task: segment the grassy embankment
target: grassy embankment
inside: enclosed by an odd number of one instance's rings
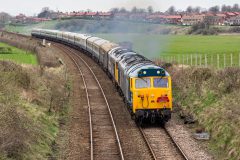
[[[68,108],[69,83],[65,78],[65,69],[62,67],[40,70],[38,66],[34,66],[37,64],[36,57],[31,54],[27,54],[23,51],[1,43],[1,47],[6,47],[11,49],[4,49],[4,54],[0,55],[4,59],[11,59],[20,63],[34,64],[27,67],[23,67],[12,62],[6,61],[0,61],[0,129],[0,159],[47,159],[58,155],[56,147],[56,138],[59,131],[60,125],[66,123]]]
[[[217,70],[206,68],[193,68],[179,69],[175,67],[173,68],[168,68],[168,70],[172,76],[173,82],[173,94],[174,100],[181,108],[185,114],[189,114],[193,116],[199,123],[200,127],[204,127],[206,131],[210,132],[211,138],[209,142],[209,148],[212,153],[216,156],[216,159],[225,159],[236,160],[240,158],[240,148],[239,150],[240,140],[239,138],[240,132],[239,128],[240,126],[239,112],[240,108],[239,104],[240,104],[240,68],[229,68],[222,70]]]
[[[3,43],[0,43],[0,60],[10,60],[20,64],[22,63],[25,64],[30,64],[35,65],[37,64],[37,60],[36,55],[35,55],[32,53],[30,53],[26,51],[19,49],[15,47],[13,47]]]

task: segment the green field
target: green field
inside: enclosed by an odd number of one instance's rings
[[[189,54],[207,54],[240,53],[240,36],[198,36],[194,35],[190,36],[186,35],[179,35],[175,36],[171,35],[170,36],[166,35],[156,35],[134,34],[97,34],[97,36],[102,37],[115,42],[128,41],[132,42],[134,50],[139,52],[144,55],[149,56],[153,55],[157,56],[162,55],[168,55]]]
[[[231,53],[232,55],[232,66],[240,66],[240,36],[236,35],[224,35],[212,36],[190,35],[156,35],[134,34],[97,34],[95,35],[115,42],[127,41],[132,42],[134,50],[145,56],[149,58],[163,58],[167,61],[175,61],[186,64],[191,64],[190,60],[192,55],[192,64],[203,65],[205,62],[205,55],[206,57],[208,65],[217,66],[222,67],[227,66],[231,66]],[[199,57],[195,61],[196,55]],[[223,59],[225,55],[225,60]]]
[[[37,63],[37,59],[35,55],[26,51],[13,47],[3,43],[0,43],[0,49],[6,49],[7,48],[11,49],[7,52],[3,51],[4,52],[0,51],[0,60],[11,60],[20,64],[29,64],[36,65]]]

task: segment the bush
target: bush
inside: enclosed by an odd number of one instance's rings
[[[191,28],[188,33],[191,34],[195,34],[210,35],[215,35],[219,33],[220,31],[220,29],[215,27],[210,27],[210,25],[206,23],[196,23],[198,24],[194,24]]]
[[[229,30],[229,32],[238,33],[240,33],[240,26],[235,26],[237,27],[231,27]]]

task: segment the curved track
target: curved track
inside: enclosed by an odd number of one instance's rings
[[[73,50],[66,47],[62,45],[55,44],[55,46],[59,48],[66,53],[70,53],[72,54],[67,54],[74,63],[78,69],[81,76],[83,80],[85,89],[88,106],[89,115],[90,137],[90,145],[91,151],[90,156],[91,160],[96,159],[124,159],[124,157],[119,137],[113,117],[112,113],[105,95],[101,86],[97,78],[89,65],[85,62],[83,58]]]
[[[77,67],[84,82],[85,90],[87,97],[88,106],[89,112],[90,134],[91,156],[91,160],[96,159],[124,159],[124,157],[120,141],[110,107],[109,107],[107,99],[101,86],[96,76],[89,65],[87,63],[74,49],[71,49],[62,45],[58,45],[54,44],[59,48],[66,51],[72,54],[67,54],[72,60]],[[149,150],[151,157],[155,160],[160,159],[164,159],[189,160],[185,154],[180,147],[174,140],[167,130],[168,129],[162,128],[157,127],[155,128],[139,128]],[[108,111],[100,109],[99,104],[103,105],[92,98],[92,97],[100,94],[94,91],[94,90],[98,88],[100,90],[106,105]],[[115,140],[111,133],[113,132],[110,126],[109,122],[105,121],[106,113],[108,112],[111,119],[112,127],[114,131],[115,135]],[[93,84],[92,79],[96,80],[94,86]],[[116,148],[116,143],[114,146],[114,142],[117,142],[117,146],[118,150]],[[88,70],[88,73],[83,70],[83,68]],[[93,108],[94,104],[98,104],[99,105]],[[95,113],[91,113],[98,111],[100,114]],[[83,63],[79,64],[79,59]],[[101,117],[104,121],[100,122]],[[98,86],[97,88],[94,87]],[[102,124],[98,123],[101,122]]]

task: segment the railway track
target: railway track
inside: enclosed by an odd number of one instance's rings
[[[124,159],[124,157],[120,141],[112,114],[107,99],[99,82],[96,76],[89,65],[87,63],[74,49],[71,49],[62,45],[58,45],[54,44],[59,48],[66,51],[72,54],[67,54],[77,67],[82,78],[84,83],[87,98],[89,113],[90,136],[91,160],[96,159]],[[188,160],[187,156],[184,153],[168,132],[165,128],[160,128],[139,128],[140,131],[149,149],[150,154],[152,159],[156,160],[160,159],[173,160]],[[97,95],[102,95],[105,102],[101,101],[93,99]],[[111,120],[111,124],[109,120],[106,119],[107,115],[105,114],[108,112]],[[80,64],[78,60],[84,63]],[[115,133],[115,137],[113,134],[113,129]],[[113,128],[109,126],[112,125]],[[95,82],[92,81],[95,80]],[[98,92],[95,91],[98,90]]]
[[[97,159],[124,159],[124,157],[121,144],[112,113],[105,95],[101,86],[96,76],[89,65],[85,62],[83,58],[72,49],[58,44],[53,44],[59,48],[63,51],[67,53],[71,53],[72,54],[67,54],[74,63],[78,69],[80,75],[81,75],[84,85],[88,107],[89,120],[90,140],[90,160]]]
[[[170,134],[166,128],[161,128],[157,127],[151,128],[143,128],[139,127],[139,129],[141,133],[145,140],[146,144],[147,144],[154,160],[162,159],[167,160],[189,160],[188,158],[181,148],[175,141]]]

